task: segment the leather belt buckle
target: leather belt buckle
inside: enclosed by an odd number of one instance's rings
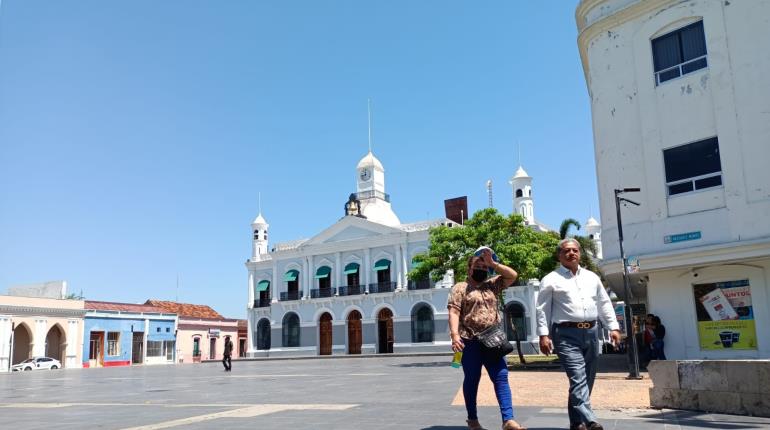
[[[576,327],[582,329],[588,329],[591,327],[590,323],[586,322],[580,322],[576,324]]]

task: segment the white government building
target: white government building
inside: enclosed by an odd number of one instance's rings
[[[659,315],[667,328],[666,355],[670,359],[770,358],[770,168],[770,53],[770,0],[582,0],[577,8],[578,43],[591,102],[604,249],[603,269],[619,297],[623,297],[614,189],[640,187],[642,192],[623,195],[642,204],[621,208],[626,253],[638,261],[639,272],[632,275],[634,300],[646,304],[647,311]]]
[[[344,217],[313,238],[277,244],[268,252],[268,223],[260,213],[252,223],[253,243],[252,257],[245,263],[248,270],[248,356],[255,357],[274,355],[313,355],[440,351],[449,351],[446,302],[455,277],[448,272],[440,282],[407,279],[407,274],[412,266],[414,256],[427,251],[429,246],[429,227],[441,225],[463,228],[447,218],[424,222],[402,224],[392,208],[389,195],[385,193],[385,169],[370,151],[357,165],[357,192],[349,197]],[[534,308],[539,282],[533,281],[526,285],[506,290],[506,314],[514,319],[520,338],[530,343],[523,350],[532,353],[536,342]],[[535,221],[531,187],[532,179],[520,167],[511,181],[514,191],[514,208],[534,228],[545,228]],[[515,337],[509,328],[509,337]]]

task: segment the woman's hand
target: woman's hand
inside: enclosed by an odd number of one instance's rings
[[[454,333],[452,334],[451,335],[451,343],[453,352],[458,352],[463,350],[464,348],[464,344],[462,340],[462,339],[458,333]]]

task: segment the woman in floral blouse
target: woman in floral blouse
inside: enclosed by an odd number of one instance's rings
[[[506,362],[504,357],[493,361],[482,358],[479,341],[474,336],[493,325],[501,323],[498,308],[498,296],[500,292],[514,283],[518,276],[516,270],[495,261],[492,250],[483,246],[468,261],[468,282],[459,282],[453,286],[448,300],[449,326],[453,352],[463,351],[462,366],[464,372],[463,391],[468,418],[467,425],[470,430],[483,430],[478,420],[476,399],[483,365],[492,381],[500,408],[504,430],[527,430],[513,419],[513,410]],[[489,273],[498,273],[490,278]]]

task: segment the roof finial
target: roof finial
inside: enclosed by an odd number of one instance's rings
[[[371,119],[371,99],[369,98],[367,99],[368,103],[368,139],[369,153],[373,152],[372,151],[372,140]]]

